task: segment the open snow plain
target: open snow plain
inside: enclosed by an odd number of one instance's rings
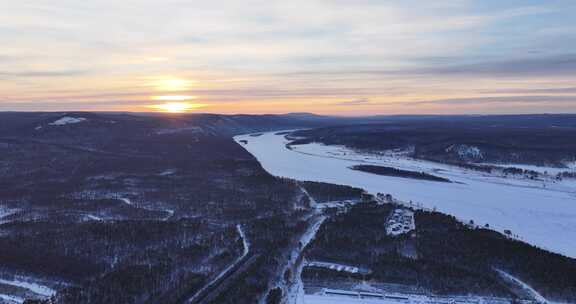
[[[576,183],[569,181],[557,183],[519,179],[504,178],[431,162],[421,161],[399,156],[370,156],[359,154],[341,147],[312,144],[295,146],[291,149],[285,147],[290,141],[275,131],[258,136],[242,135],[234,138],[260,161],[265,170],[276,176],[292,178],[298,180],[316,181],[360,187],[373,194],[379,192],[392,194],[395,198],[420,204],[426,208],[435,208],[439,211],[453,215],[465,222],[472,220],[478,225],[489,224],[491,228],[500,231],[509,230],[522,240],[548,250],[576,258]],[[387,166],[416,171],[422,171],[450,179],[454,183],[446,183],[376,175],[349,169],[351,166],[366,163]]]

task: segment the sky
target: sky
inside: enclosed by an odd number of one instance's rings
[[[306,112],[337,115],[407,114],[576,113],[576,0],[404,0],[400,1],[372,0],[104,0],[0,0],[0,111],[154,111],[232,113],[273,113]]]

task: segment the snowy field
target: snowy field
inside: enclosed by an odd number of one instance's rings
[[[478,225],[489,224],[491,228],[499,231],[510,230],[522,240],[540,247],[572,257],[576,257],[576,181],[554,182],[550,180],[538,181],[519,178],[505,178],[431,162],[415,160],[396,155],[369,155],[359,154],[342,147],[313,144],[293,146],[291,150],[286,147],[288,140],[272,131],[256,137],[248,135],[236,136],[235,140],[256,157],[267,171],[273,175],[301,180],[315,181],[346,185],[362,188],[371,193],[390,193],[397,199],[409,201],[453,215],[465,222],[472,220]],[[349,169],[352,165],[368,164],[396,167],[400,169],[426,172],[453,180],[454,184],[377,175]],[[247,140],[247,144],[240,143]]]

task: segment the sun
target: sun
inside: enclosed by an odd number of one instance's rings
[[[202,107],[205,105],[199,104],[195,104],[187,102],[167,102],[167,103],[149,106],[149,108],[151,108],[161,112],[170,113],[185,113]]]
[[[148,108],[159,112],[172,113],[184,113],[192,111],[205,106],[204,104],[195,103],[189,102],[192,100],[196,100],[195,96],[180,94],[190,90],[195,81],[182,78],[178,78],[169,76],[161,76],[159,77],[152,77],[148,78],[150,82],[147,85],[154,87],[158,91],[158,95],[148,97],[152,100],[161,102],[163,103],[146,106]]]

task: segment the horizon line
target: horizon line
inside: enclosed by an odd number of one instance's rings
[[[546,115],[565,116],[576,115],[576,112],[544,112],[522,113],[472,113],[450,114],[437,113],[423,114],[410,114],[406,113],[386,114],[347,115],[327,114],[323,114],[311,112],[298,112],[276,113],[229,113],[207,112],[186,112],[176,113],[156,111],[112,111],[100,110],[96,111],[84,110],[54,111],[44,110],[0,110],[0,113],[44,113],[48,114],[52,113],[57,114],[80,113],[87,113],[120,114],[143,114],[148,115],[152,114],[177,116],[194,115],[214,115],[233,116],[244,115],[259,116],[274,115],[278,116],[297,115],[305,115],[329,117],[355,118],[366,117],[382,117],[405,116],[461,116],[529,116]]]

